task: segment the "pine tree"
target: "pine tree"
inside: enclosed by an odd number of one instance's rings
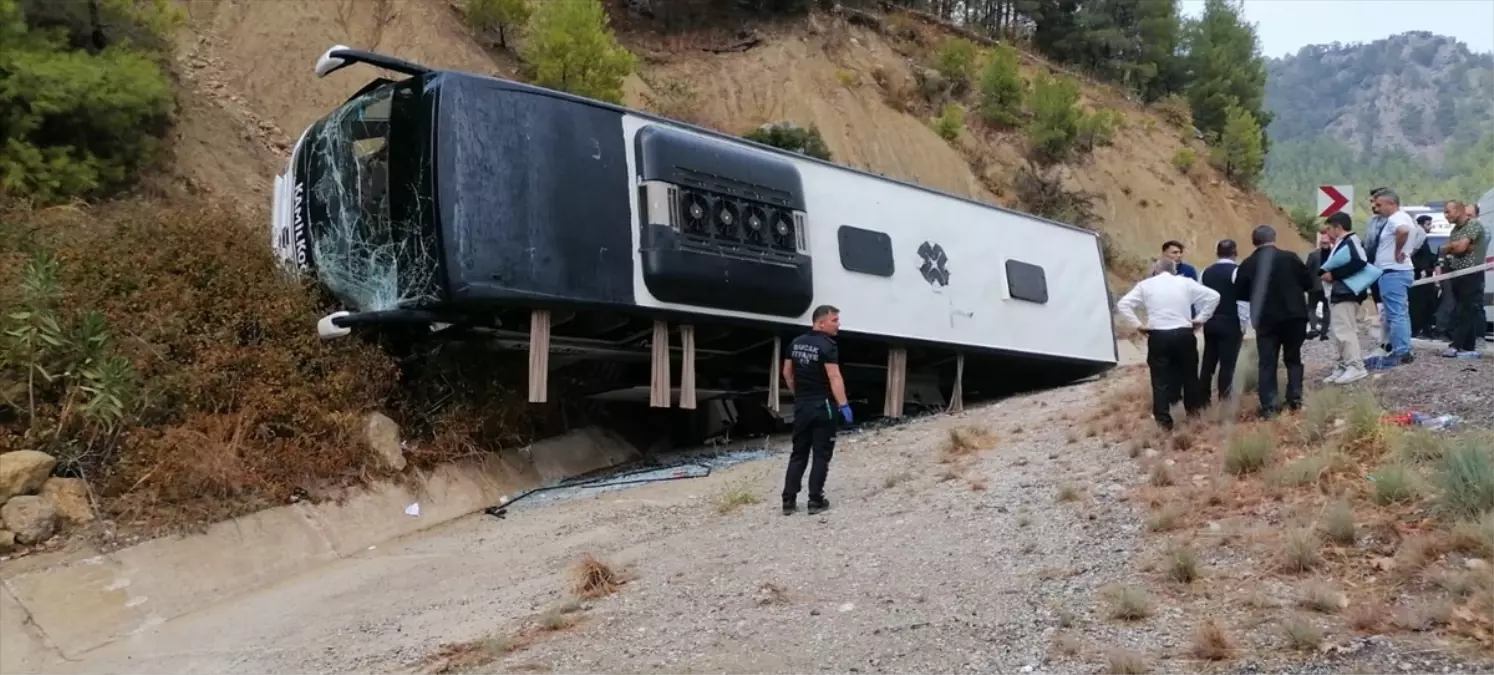
[[[566,0],[539,3],[530,21],[529,34],[520,53],[532,71],[535,84],[617,104],[622,100],[622,80],[634,71],[637,58],[617,43],[600,0]]]
[[[989,52],[981,74],[978,110],[980,115],[987,123],[1000,126],[1012,126],[1017,124],[1027,88],[1019,72],[1019,57],[1015,49],[1007,45],[1000,45]]]
[[[1232,0],[1206,0],[1204,12],[1199,21],[1191,26],[1187,38],[1187,61],[1192,77],[1187,93],[1195,125],[1207,135],[1219,136],[1224,133],[1230,106],[1239,106],[1263,127],[1270,124],[1270,115],[1263,110],[1266,77],[1264,61],[1260,55],[1254,28],[1243,20],[1241,7]]]
[[[1226,111],[1227,120],[1219,142],[1215,149],[1215,162],[1231,180],[1240,185],[1248,187],[1253,186],[1264,168],[1265,153],[1261,143],[1262,134],[1260,125],[1249,111],[1237,106],[1229,106]]]
[[[507,49],[507,34],[509,28],[524,25],[533,11],[526,0],[466,0],[466,19],[469,26],[480,35],[497,31],[499,47]]]
[[[1031,100],[1031,110],[1032,118],[1028,125],[1028,135],[1035,158],[1044,163],[1060,162],[1069,155],[1078,138],[1081,113],[1078,107],[1079,97],[1079,85],[1074,80],[1064,77],[1055,78],[1042,73],[1034,79]]]

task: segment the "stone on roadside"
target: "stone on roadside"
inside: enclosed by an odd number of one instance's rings
[[[57,510],[45,500],[36,496],[23,495],[11,498],[0,509],[0,518],[5,528],[15,533],[16,541],[23,545],[32,545],[46,541],[56,532]]]
[[[56,464],[56,459],[45,453],[32,450],[20,450],[0,454],[0,504],[16,496],[36,494],[50,475]]]
[[[79,527],[91,522],[94,518],[87,487],[82,479],[54,477],[46,480],[38,495],[54,507],[59,517],[59,525],[69,528]]]
[[[399,427],[390,417],[378,412],[372,412],[366,418],[364,428],[365,442],[382,467],[397,472],[402,471],[406,465],[401,444]]]

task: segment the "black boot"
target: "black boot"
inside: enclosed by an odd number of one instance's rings
[[[817,498],[812,497],[808,500],[807,507],[807,511],[809,515],[814,515],[824,511],[830,508],[830,504],[825,497],[821,496]]]
[[[782,504],[782,513],[786,516],[793,515],[797,510],[796,500],[784,500]]]

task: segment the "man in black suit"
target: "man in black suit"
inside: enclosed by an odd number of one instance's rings
[[[1208,404],[1210,385],[1217,367],[1218,374],[1217,387],[1219,401],[1229,399],[1237,360],[1243,341],[1245,327],[1248,316],[1246,306],[1241,297],[1237,295],[1234,282],[1239,265],[1236,260],[1238,254],[1236,241],[1229,239],[1218,241],[1216,248],[1217,261],[1203,271],[1199,282],[1220,294],[1218,308],[1203,326],[1205,344],[1202,357],[1200,378],[1204,401]]]
[[[1330,303],[1321,285],[1315,285],[1308,292],[1309,330],[1307,334],[1308,340],[1316,337],[1323,341],[1329,341]],[[1306,263],[1310,277],[1317,278],[1321,273],[1321,266],[1327,256],[1331,254],[1333,241],[1327,235],[1327,228],[1325,224],[1318,232],[1318,246],[1307,256]]]
[[[1308,320],[1307,293],[1314,283],[1303,260],[1295,254],[1277,249],[1275,228],[1262,224],[1253,231],[1251,240],[1257,249],[1242,262],[1236,276],[1235,289],[1238,297],[1250,303],[1251,320],[1255,327],[1259,358],[1259,396],[1262,419],[1269,419],[1278,413],[1276,372],[1278,359],[1286,364],[1287,372],[1286,408],[1300,409],[1303,393],[1303,366],[1301,355]]]

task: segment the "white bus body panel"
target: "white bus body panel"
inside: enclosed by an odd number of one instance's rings
[[[815,304],[832,304],[842,311],[842,328],[860,333],[1103,362],[1116,362],[1116,352],[1102,256],[1095,233],[921,189],[807,159],[794,159],[802,178],[808,210],[807,242],[814,264],[813,285]],[[848,271],[842,267],[836,230],[844,224],[889,234],[895,257],[895,272],[890,278]],[[1049,299],[1044,305],[1012,298],[1004,278],[1008,259],[1043,267]],[[659,301],[647,288],[640,263],[634,266],[633,289],[638,306],[764,320],[780,318]],[[948,259],[949,282],[944,286],[926,281],[918,269],[925,263],[918,250],[925,242],[940,245]],[[635,138],[640,129],[658,122],[625,114],[623,128],[629,175],[638,175]],[[642,208],[636,189],[630,198],[636,223]],[[717,143],[721,141],[674,125],[671,129]],[[641,233],[633,228],[634,251],[641,247]],[[811,322],[808,310],[796,322],[807,327]]]

